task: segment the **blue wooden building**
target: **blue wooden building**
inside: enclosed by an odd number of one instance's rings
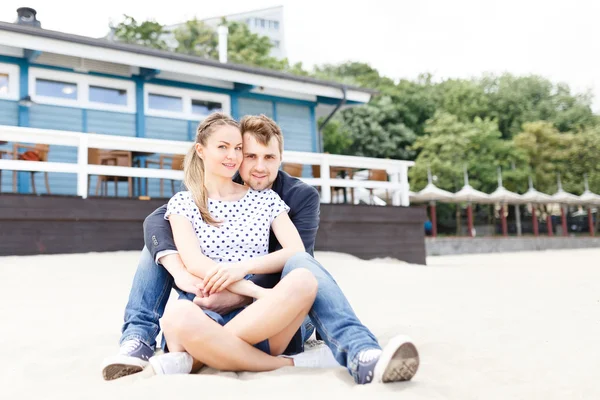
[[[57,130],[185,141],[192,140],[197,123],[211,112],[221,110],[237,118],[250,114],[265,114],[276,120],[284,132],[285,149],[308,152],[321,152],[321,141],[317,127],[317,117],[328,114],[341,103],[346,106],[367,103],[374,91],[269,70],[227,63],[191,56],[43,29],[34,18],[18,19],[16,23],[0,23],[0,125],[18,126]],[[68,174],[50,173],[51,194],[76,195],[76,181]],[[76,148],[52,145],[48,161],[76,162]],[[18,193],[30,193],[28,178],[21,172],[18,178]],[[13,186],[11,173],[4,173],[1,192],[11,192]],[[147,194],[154,197],[158,195],[158,180],[149,180]],[[44,187],[41,175],[36,182],[37,191]],[[5,143],[0,148],[11,149],[12,143]],[[119,190],[119,196],[125,196],[128,190]]]

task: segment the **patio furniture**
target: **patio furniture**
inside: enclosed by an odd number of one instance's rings
[[[369,173],[368,180],[377,181],[388,181],[388,175],[386,171],[387,170],[369,170]],[[389,191],[386,188],[385,193],[385,200],[387,205],[389,205],[390,201]],[[373,193],[374,189],[369,187],[370,199],[372,205],[374,203],[373,198]]]
[[[345,168],[337,167],[330,167],[330,179],[336,179],[340,171],[345,170]],[[314,178],[321,178],[321,169],[320,165],[312,165],[312,174]],[[337,187],[331,186],[330,191],[331,189],[331,200],[333,204],[335,198],[334,193],[340,189],[344,190],[346,188],[341,187]],[[352,189],[352,205],[354,202],[354,189]],[[303,164],[296,164],[301,166]],[[319,186],[319,193],[321,189]]]
[[[45,144],[26,145],[19,143],[14,143],[13,145],[12,160],[20,160],[40,162],[48,162],[49,145]],[[37,194],[35,183],[35,174],[39,171],[29,171],[31,179],[32,190],[34,194]],[[17,193],[17,171],[13,171],[13,192]],[[51,194],[49,186],[48,172],[44,172],[45,186],[48,194]],[[24,152],[19,152],[24,150]]]
[[[159,169],[164,169],[167,161],[171,162],[170,163],[170,168],[173,170],[183,170],[184,155],[160,155],[159,159],[158,161],[152,160],[147,160],[146,165],[154,164],[159,166]],[[160,179],[160,196],[164,198],[164,179]],[[174,180],[170,180],[171,184],[172,194],[174,196],[175,192]]]
[[[132,154],[130,151],[112,150],[108,150],[89,148],[88,151],[88,163],[94,165],[105,165],[131,167],[132,165]],[[133,181],[132,177],[99,175],[97,181],[95,194],[97,197],[100,188],[100,195],[108,195],[108,182],[110,181],[114,182],[115,192],[115,196],[118,196],[118,182],[127,181],[128,183],[128,193],[129,197],[132,197],[133,185]],[[89,186],[91,176],[88,176],[88,188]]]
[[[303,169],[303,164],[295,163],[283,163],[282,168],[283,171],[294,177],[302,177]]]

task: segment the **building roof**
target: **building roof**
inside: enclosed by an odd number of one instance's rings
[[[375,90],[346,85],[336,82],[322,80],[268,69],[249,66],[230,63],[221,63],[215,60],[168,51],[154,49],[142,46],[110,41],[105,39],[99,39],[61,32],[38,28],[12,23],[0,22],[0,31],[5,31],[12,32],[86,45],[109,49],[124,51],[137,54],[161,58],[171,60],[195,63],[195,64],[236,71],[299,82],[319,85],[342,89],[344,87],[349,90],[370,94],[374,94],[379,93]]]

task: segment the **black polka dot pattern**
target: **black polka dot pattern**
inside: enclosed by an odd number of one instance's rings
[[[172,215],[181,215],[190,221],[199,240],[199,244],[203,254],[217,262],[236,262],[268,254],[270,227],[274,219],[283,212],[289,212],[289,206],[271,189],[260,191],[249,189],[245,196],[237,201],[223,201],[209,199],[209,211],[215,219],[223,222],[217,227],[211,226],[203,221],[189,191],[178,192],[171,198],[168,204],[165,219]]]

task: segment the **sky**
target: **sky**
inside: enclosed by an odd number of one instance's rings
[[[94,37],[105,36],[110,21],[120,21],[123,14],[129,14],[139,20],[152,19],[167,25],[198,17],[199,19],[279,5],[284,5],[284,27],[288,58],[293,62],[302,61],[308,68],[316,64],[344,62],[348,60],[366,62],[393,79],[407,78],[412,79],[423,73],[432,73],[436,79],[467,78],[487,73],[539,74],[557,82],[568,83],[575,92],[591,91],[594,95],[594,111],[600,113],[600,1],[596,0],[505,0],[501,1],[481,0],[407,0],[358,2],[350,7],[350,1],[324,0],[230,0],[218,2],[171,0],[166,3],[134,0],[103,0],[95,3],[65,0],[1,0],[0,5],[0,21],[15,22],[17,8],[23,6],[35,8],[43,28]]]

